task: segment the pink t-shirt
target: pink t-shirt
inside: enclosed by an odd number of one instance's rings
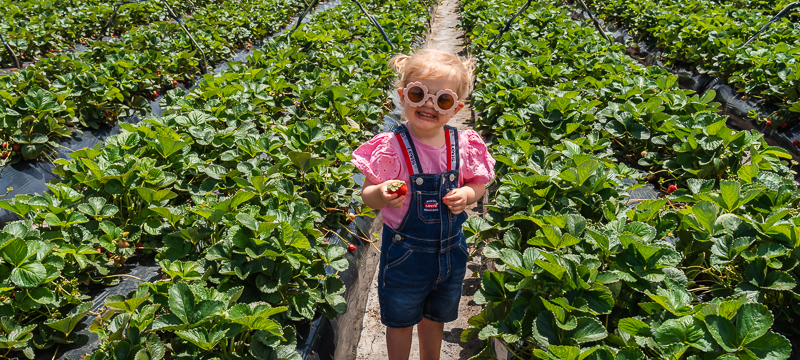
[[[398,179],[409,183],[409,171],[401,157],[403,153],[401,146],[392,132],[379,134],[354,151],[352,162],[372,183],[379,184],[389,180]],[[463,186],[466,181],[484,185],[493,181],[495,160],[491,157],[485,144],[479,134],[472,130],[458,130],[459,140],[460,167],[459,186]],[[423,173],[436,174],[444,172],[447,168],[447,147],[438,148],[423,143],[410,135],[418,154]],[[385,224],[394,229],[398,228],[408,210],[411,197],[408,193],[402,208],[385,207],[382,211],[382,217]]]

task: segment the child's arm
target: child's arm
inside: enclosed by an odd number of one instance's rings
[[[453,214],[457,215],[464,211],[467,205],[475,203],[478,199],[482,197],[485,192],[486,186],[484,185],[478,184],[471,182],[466,182],[463,187],[451,190],[443,199],[443,201],[449,208]]]
[[[388,205],[394,208],[400,208],[403,204],[405,200],[405,195],[399,196],[396,194],[389,194],[388,192],[387,185],[398,180],[392,180],[379,184],[373,184],[370,180],[365,179],[361,194],[364,204],[373,209],[381,209]]]

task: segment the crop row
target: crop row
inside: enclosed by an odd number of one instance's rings
[[[115,2],[92,0],[64,1],[28,0],[26,1],[1,1],[0,5],[5,10],[3,20],[0,24],[0,32],[22,61],[31,61],[52,52],[64,50],[86,39],[96,38],[113,13]],[[114,21],[107,30],[108,34],[120,34],[139,26],[159,21],[170,20],[161,2],[151,0],[121,7]],[[192,11],[196,5],[203,7],[213,2],[206,0],[200,0],[189,2],[176,2],[172,9],[181,14]],[[2,48],[0,54],[0,67],[15,66],[14,61]]]
[[[470,219],[465,228],[474,242],[487,241],[483,255],[494,260],[496,270],[484,273],[475,301],[486,306],[461,338],[497,339],[517,358],[566,359],[787,359],[792,348],[787,337],[799,335],[792,324],[800,312],[797,281],[800,239],[799,194],[785,159],[791,159],[786,150],[768,146],[759,132],[730,130],[718,110],[713,91],[700,97],[677,87],[677,78],[661,68],[643,67],[625,54],[623,45],[607,43],[590,24],[570,20],[570,9],[555,1],[534,3],[489,52],[484,49],[504,25],[495,19],[507,19],[526,2],[521,0],[466,0],[461,25],[472,41],[471,50],[478,60],[478,80],[471,105],[480,115],[477,126],[495,135],[491,148],[498,163],[498,183],[485,219]],[[661,191],[655,199],[636,198],[645,184]],[[474,359],[487,359],[493,356],[488,344]]]
[[[321,315],[332,316],[345,311],[344,285],[335,272],[347,269],[346,249],[325,240],[354,215],[348,212],[356,189],[349,157],[356,145],[370,138],[381,122],[392,75],[386,64],[393,52],[353,3],[344,2],[332,11],[321,12],[294,34],[290,43],[281,38],[267,43],[248,58],[247,65],[231,62],[227,71],[206,75],[186,97],[181,90],[170,90],[161,101],[163,116],[149,118],[137,125],[121,124],[122,133],[108,139],[105,146],[72,152],[72,160],[56,160],[58,179],[49,184],[52,194],[22,195],[0,204],[23,218],[6,226],[0,236],[0,271],[7,280],[1,290],[0,355],[34,357],[37,350],[75,341],[74,327],[89,311],[90,303],[83,300],[90,284],[115,284],[114,270],[135,252],[154,253],[166,278],[143,285],[129,295],[108,298],[90,330],[99,334],[103,344],[89,359],[196,359],[215,358],[263,359],[298,358],[294,325]],[[379,19],[399,51],[406,51],[426,30],[426,5],[420,1],[378,1],[367,6]]]
[[[793,16],[778,21],[745,48],[741,46],[788,3],[783,1],[771,2],[771,6],[755,7],[743,7],[735,2],[719,2],[707,0],[685,0],[677,2],[650,0],[633,2],[612,0],[608,1],[587,1],[587,5],[607,22],[628,28],[636,41],[644,41],[658,48],[661,58],[667,66],[678,65],[720,78],[749,97],[762,98],[779,105],[794,104],[800,97],[800,68],[797,64],[799,56],[794,49],[800,40],[800,29]],[[783,121],[773,121],[773,126],[778,127]]]
[[[143,116],[150,111],[150,102],[165,91],[183,85],[187,87],[195,81],[195,75],[201,73],[201,57],[176,22],[162,21],[135,29],[109,41],[93,41],[87,44],[88,50],[76,53],[66,52],[52,54],[19,72],[0,78],[0,139],[5,146],[0,152],[3,164],[49,156],[58,145],[58,138],[71,135],[72,127],[96,127],[106,124],[114,124],[122,117],[138,113]],[[204,51],[210,64],[217,62],[232,54],[235,47],[247,44],[279,30],[300,7],[300,1],[266,1],[247,0],[216,5],[210,5],[198,11],[184,23]]]

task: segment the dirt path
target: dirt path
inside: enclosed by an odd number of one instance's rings
[[[467,359],[477,351],[481,344],[477,339],[463,344],[460,340],[461,333],[470,326],[466,323],[470,317],[480,312],[482,307],[474,303],[473,296],[480,286],[480,281],[476,276],[481,271],[482,258],[476,254],[467,265],[467,271],[462,294],[459,320],[445,324],[441,355],[442,360]],[[388,359],[385,336],[385,327],[380,322],[380,317],[377,292],[377,271],[376,269],[370,289],[356,360]],[[444,0],[439,5],[435,14],[431,33],[428,38],[426,46],[463,54],[463,46],[464,34],[457,27],[459,19],[458,13],[460,4],[458,0]],[[468,104],[448,124],[461,130],[472,129],[474,123],[471,118],[471,110]],[[415,327],[410,359],[419,360],[417,335]],[[483,200],[467,210],[471,217],[483,210]],[[470,251],[475,252],[471,247]]]

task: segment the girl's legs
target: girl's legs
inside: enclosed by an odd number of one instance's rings
[[[423,318],[417,327],[419,342],[420,360],[439,360],[440,358],[441,342],[442,344],[444,323],[436,322]]]
[[[386,337],[389,360],[406,360],[409,358],[412,340],[413,325],[412,327],[400,328],[394,328],[386,327]]]

